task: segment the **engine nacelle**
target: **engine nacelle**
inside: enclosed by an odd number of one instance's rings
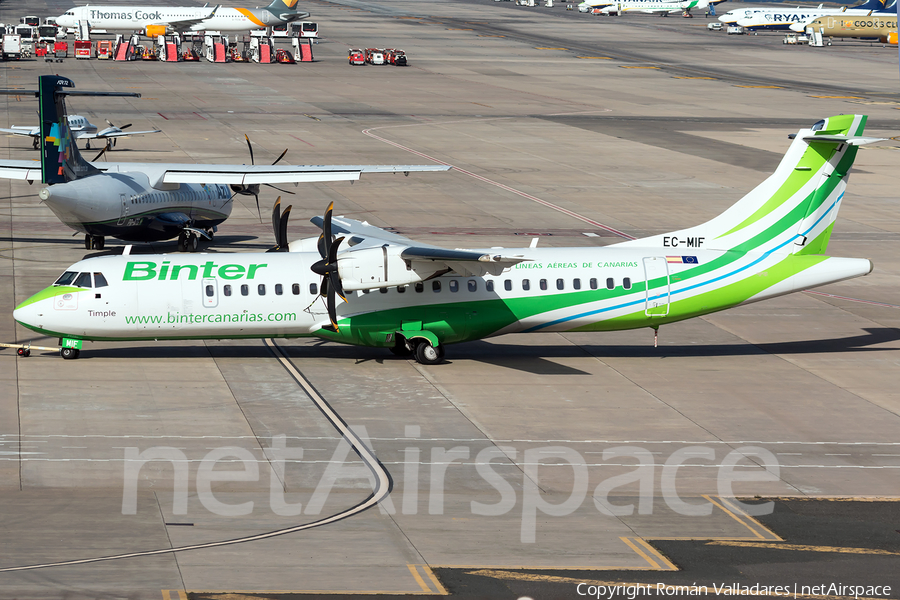
[[[156,38],[159,36],[165,36],[167,28],[165,25],[147,25],[145,29],[145,35],[150,38]]]
[[[421,262],[408,262],[400,256],[403,246],[385,246],[345,252],[338,255],[338,269],[344,291],[354,291],[407,285],[423,281],[444,270],[443,266]]]

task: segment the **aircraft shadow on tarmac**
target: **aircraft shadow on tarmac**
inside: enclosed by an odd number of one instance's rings
[[[650,346],[556,345],[529,346],[499,345],[483,341],[470,342],[450,347],[448,363],[468,360],[540,375],[589,375],[586,371],[554,362],[553,358],[652,358],[749,356],[762,354],[793,355],[851,352],[873,352],[894,350],[894,348],[877,346],[900,340],[900,328],[867,328],[864,335],[818,340],[753,344],[749,343],[654,347]],[[173,346],[164,341],[151,345],[130,347],[125,344],[95,349],[88,345],[81,359],[100,358],[199,358],[211,356],[215,358],[268,358],[272,356],[269,350],[256,342],[227,346],[198,344]],[[278,341],[293,359],[326,358],[359,363],[373,361],[379,363],[410,360],[406,357],[395,357],[384,349],[335,344],[323,341],[310,345],[296,346],[289,340]],[[19,343],[31,342],[41,345],[48,342],[43,338],[21,339]]]

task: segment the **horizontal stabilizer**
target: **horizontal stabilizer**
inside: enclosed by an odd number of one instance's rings
[[[810,142],[830,142],[836,144],[845,143],[855,146],[860,146],[875,143],[889,141],[884,138],[880,138],[861,136],[835,135],[808,135],[801,138],[805,141]]]

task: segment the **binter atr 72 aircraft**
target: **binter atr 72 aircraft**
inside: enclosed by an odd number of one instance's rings
[[[262,29],[309,17],[309,13],[294,10],[298,0],[274,0],[265,8],[236,8],[185,6],[143,6],[137,5],[123,6],[95,5],[75,6],[56,18],[56,22],[60,27],[77,28],[80,22],[87,22],[91,28],[112,31],[140,31],[149,38],[176,32],[203,31],[242,31]]]
[[[21,303],[14,311],[15,321],[41,334],[60,338],[63,358],[76,358],[84,340],[168,340],[315,336],[342,343],[388,348],[398,354],[411,353],[426,365],[442,361],[445,345],[509,333],[548,331],[606,331],[660,326],[740,305],[869,274],[874,266],[869,259],[828,257],[825,253],[858,146],[881,140],[862,136],[866,116],[842,115],[826,119],[798,132],[776,171],[732,207],[706,223],[686,229],[604,247],[532,248],[453,250],[422,244],[365,223],[333,216],[331,208],[312,221],[323,229],[321,236],[287,243],[287,213],[280,215],[278,202],[272,216],[279,252],[202,255],[123,255],[89,258],[71,265],[54,284]]]
[[[277,165],[287,150],[271,165],[254,165],[252,145],[250,149],[251,165],[90,162],[83,159],[74,141],[75,133],[66,115],[65,97],[70,96],[140,96],[135,93],[76,91],[71,80],[58,76],[39,76],[38,91],[0,89],[0,94],[35,95],[39,102],[41,162],[0,159],[0,178],[32,181],[39,179],[48,185],[39,191],[39,197],[65,225],[85,234],[85,249],[103,249],[106,235],[126,241],[158,241],[178,238],[179,250],[197,251],[201,237],[211,240],[216,229],[231,214],[234,194],[253,195],[257,201],[261,185],[357,180],[362,173],[408,173],[412,171],[447,171],[447,165]]]

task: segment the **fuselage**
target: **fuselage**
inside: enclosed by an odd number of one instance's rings
[[[892,33],[897,34],[897,20],[896,15],[883,13],[869,16],[839,15],[820,17],[792,25],[790,29],[800,32],[805,32],[807,28],[812,28],[816,32],[821,32],[824,37],[886,38]]]
[[[232,209],[231,190],[227,185],[169,184],[163,189],[153,189],[147,173],[122,171],[103,173],[64,183],[52,185],[41,190],[39,196],[62,222],[76,231],[90,235],[114,237],[126,241],[148,242],[175,238],[187,226],[203,229],[212,229],[228,218]]]
[[[873,14],[871,10],[859,9],[848,9],[841,12],[834,9],[813,9],[798,8],[794,9],[761,9],[746,17],[736,20],[737,25],[749,30],[790,30],[792,25],[808,20],[825,16],[856,16],[860,17],[870,15],[875,16],[890,17],[893,13],[877,13]]]
[[[622,0],[610,4],[601,10],[602,14],[633,12],[642,12],[647,13],[688,11],[693,8],[704,9],[711,3],[707,0],[684,0],[676,1],[654,0]]]
[[[85,340],[118,340],[317,336],[345,343],[389,347],[404,330],[429,330],[445,345],[507,333],[539,331],[598,331],[652,327],[815,286],[862,275],[872,270],[869,260],[757,251],[744,253],[689,247],[685,239],[683,249],[638,247],[515,249],[516,254],[530,259],[495,276],[467,277],[449,274],[411,285],[352,292],[338,308],[339,332],[329,331],[326,306],[319,294],[319,278],[309,268],[320,256],[309,252],[107,256],[87,259],[71,266],[58,282],[22,303],[13,314],[19,323],[42,334]]]
[[[79,21],[88,22],[92,28],[110,31],[133,31],[144,30],[147,26],[170,25],[172,30],[183,31],[244,31],[263,28],[288,22],[263,8],[248,9],[219,7],[211,17],[213,7],[114,6],[100,5],[88,5],[71,8],[56,20],[61,27],[77,27]],[[198,21],[181,27],[178,22]],[[296,18],[305,18],[306,13],[296,13]]]

